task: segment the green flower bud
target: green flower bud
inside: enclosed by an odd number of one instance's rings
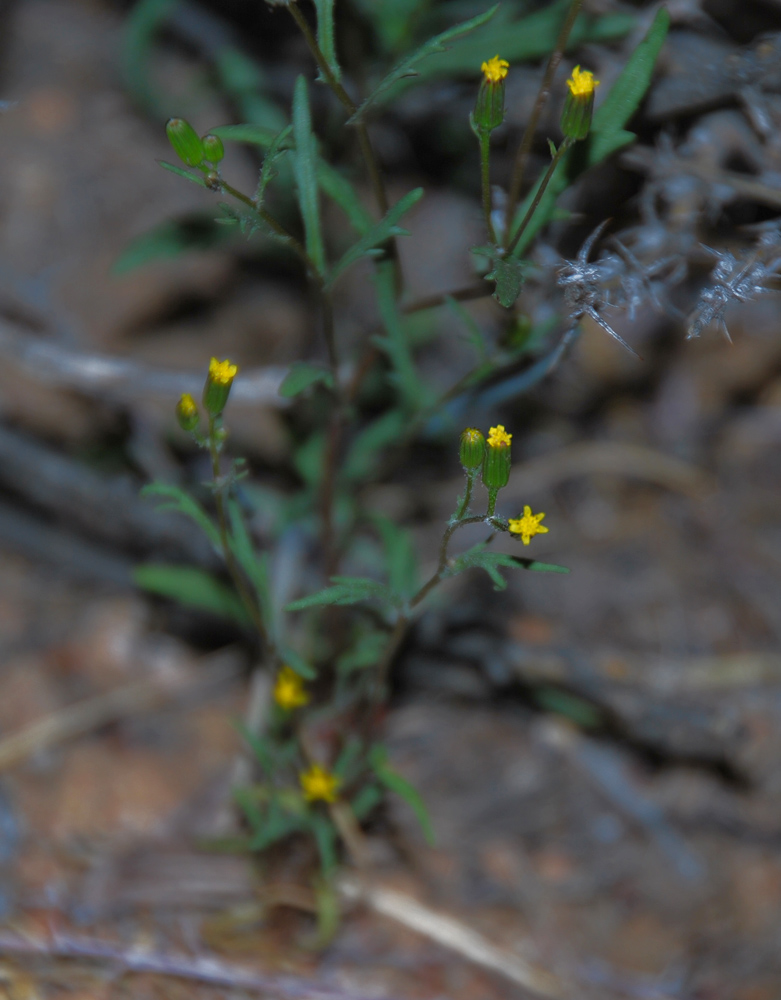
[[[203,404],[211,416],[215,417],[220,415],[224,410],[234,378],[239,368],[227,359],[221,362],[213,357],[210,362],[209,371],[203,393]]]
[[[175,152],[187,166],[196,167],[204,160],[204,149],[202,141],[189,123],[182,118],[171,118],[166,125],[167,136]]]
[[[509,66],[508,62],[497,55],[481,65],[481,69],[484,75],[478,94],[472,121],[474,130],[479,134],[492,131],[501,125],[504,119],[505,81]]]
[[[482,466],[485,449],[485,437],[477,428],[467,428],[462,433],[460,441],[460,461],[465,471],[472,472]]]
[[[490,429],[484,457],[482,475],[482,481],[489,491],[499,490],[508,484],[511,465],[511,454],[510,447],[512,435],[506,432],[503,425],[499,425]]]
[[[197,428],[200,417],[198,408],[191,394],[183,394],[178,401],[176,408],[176,414],[179,425],[184,431],[189,433],[193,431]]]
[[[577,65],[567,83],[569,90],[566,97],[560,123],[564,136],[573,140],[582,140],[586,138],[590,129],[592,118],[594,99],[594,89],[600,82],[593,79],[593,73],[589,71],[581,71]]]
[[[202,140],[205,159],[214,164],[220,163],[224,156],[224,146],[222,141],[218,136],[211,134],[207,134]]]

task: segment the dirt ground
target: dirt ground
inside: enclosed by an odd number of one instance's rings
[[[0,118],[4,152],[0,172],[0,990],[8,998],[230,996],[435,998],[512,997],[775,1000],[781,992],[781,301],[775,292],[729,310],[730,344],[714,328],[687,342],[680,321],[650,308],[615,324],[645,358],[639,363],[591,324],[565,363],[509,415],[519,444],[505,502],[545,511],[549,527],[534,556],[570,566],[571,575],[517,574],[501,594],[478,576],[461,576],[438,595],[400,653],[386,726],[393,761],[428,803],[438,843],[428,847],[407,807],[395,801],[369,833],[373,888],[358,902],[345,875],[343,924],[327,950],[313,949],[312,893],[296,879],[295,857],[262,862],[202,848],[236,825],[230,790],[243,765],[234,721],[245,713],[251,653],[233,629],[154,602],[133,588],[130,571],[139,559],[170,552],[208,566],[211,554],[187,526],[138,499],[139,486],[153,477],[183,479],[188,457],[173,427],[171,400],[197,386],[210,355],[238,357],[249,372],[271,372],[308,354],[313,336],[309,305],[289,275],[253,257],[249,245],[198,252],[118,276],[111,267],[130,242],[169,216],[209,212],[203,191],[161,171],[154,160],[169,156],[162,122],[175,108],[141,109],[122,78],[126,10],[103,0],[20,0],[2,5],[1,95],[14,104]],[[639,149],[578,190],[585,232],[608,214],[630,216],[642,186],[656,185],[680,214],[700,218],[699,235],[736,248],[746,239],[739,226],[766,221],[781,204],[781,96],[776,62],[762,69],[760,48],[777,45],[781,14],[775,4],[676,3],[671,35],[643,115]],[[399,154],[394,184],[424,183],[428,196],[410,223],[418,256],[404,258],[418,293],[468,282],[470,256],[450,249],[479,242],[480,218],[477,190],[454,191]],[[443,477],[377,486],[377,505],[415,527],[423,556],[434,562],[440,528],[460,487],[455,464]],[[231,404],[234,448],[248,452],[260,478],[286,455],[286,416],[260,378]],[[169,94],[189,94],[200,56],[173,35],[152,66]],[[203,88],[186,112],[204,130],[234,114]],[[359,329],[366,306],[361,277],[342,291],[347,328]],[[617,45],[588,52],[608,77],[624,50]],[[674,297],[684,313],[697,293],[695,275]],[[253,162],[236,154],[230,170],[252,184]],[[709,64],[738,68],[719,90]],[[712,92],[694,92],[693,58]],[[447,374],[450,359],[433,355],[432,368]]]

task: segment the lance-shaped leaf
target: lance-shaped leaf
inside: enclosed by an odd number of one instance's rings
[[[159,564],[145,564],[133,568],[133,579],[138,586],[150,592],[211,613],[219,617],[228,618],[244,626],[251,624],[249,615],[240,600],[233,591],[208,573],[196,567]]]
[[[587,139],[576,144],[561,160],[530,222],[512,253],[520,257],[538,232],[554,215],[556,198],[583,172],[634,140],[635,134],[624,129],[648,89],[656,61],[669,29],[670,16],[666,8],[661,7],[645,37],[633,52],[624,68],[604,99],[595,109],[590,133]],[[513,232],[525,216],[539,186],[539,181],[532,189],[519,207],[514,220]]]
[[[517,557],[492,550],[483,543],[479,543],[455,559],[447,572],[447,576],[453,576],[470,568],[483,568],[493,580],[495,590],[504,590],[508,584],[499,571],[499,567],[547,572],[570,573],[568,568],[552,564],[544,563],[534,560]]]
[[[348,605],[373,600],[385,605],[396,606],[398,602],[396,597],[387,586],[369,578],[336,576],[331,578],[332,585],[306,597],[290,603],[286,607],[286,611],[296,611],[319,605]]]
[[[292,398],[299,394],[312,385],[318,383],[322,383],[331,389],[333,385],[333,374],[323,366],[305,362],[296,362],[291,367],[280,386],[279,393],[283,398]]]
[[[390,208],[384,217],[347,251],[331,270],[325,288],[331,288],[339,276],[350,266],[364,256],[376,256],[383,244],[393,237],[410,234],[398,225],[399,220],[424,194],[423,188],[416,188],[409,192]]]
[[[172,484],[156,483],[150,483],[141,490],[141,496],[162,497],[167,501],[159,505],[159,509],[177,511],[191,518],[201,529],[207,537],[216,551],[221,552],[221,542],[218,529],[198,502],[182,489]]]
[[[492,18],[498,8],[498,4],[488,10],[467,21],[452,27],[430,39],[414,52],[400,61],[383,79],[349,119],[347,124],[355,124],[363,120],[372,106],[381,102],[394,85],[404,78],[416,75],[416,65],[431,55],[445,51],[448,43],[477,28]]]
[[[300,208],[305,230],[305,242],[307,253],[317,273],[322,276],[325,270],[325,255],[321,229],[319,206],[319,193],[317,181],[317,158],[316,141],[312,129],[307,84],[304,76],[299,76],[295,84],[293,107],[293,132],[296,146],[294,166]]]
[[[389,765],[387,758],[387,751],[384,746],[377,744],[370,749],[369,761],[376,776],[383,785],[405,800],[413,811],[423,831],[427,843],[431,846],[435,846],[435,835],[428,812],[422,797],[416,788]]]
[[[341,71],[336,54],[334,26],[334,0],[314,0],[317,17],[317,39],[319,47],[332,74],[338,81],[341,77]]]

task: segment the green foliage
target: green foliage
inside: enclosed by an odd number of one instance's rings
[[[417,188],[400,199],[386,214],[381,221],[371,228],[363,237],[347,250],[340,260],[331,268],[325,288],[329,290],[344,271],[364,256],[376,256],[382,252],[380,248],[389,240],[398,236],[409,235],[408,231],[397,225],[398,221],[423,195],[423,189]]]
[[[394,605],[398,603],[396,595],[385,585],[366,577],[333,576],[332,585],[304,598],[289,603],[286,607],[286,611],[300,611],[311,607],[325,605],[350,605],[372,600],[383,605]]]
[[[336,53],[334,27],[334,0],[314,0],[317,16],[317,41],[330,71],[336,80],[341,79],[341,72]]]
[[[136,585],[147,591],[211,613],[218,617],[228,618],[244,626],[251,624],[251,619],[233,590],[206,572],[196,567],[159,564],[137,565],[133,571],[133,579]]]
[[[322,366],[305,362],[298,362],[293,364],[280,386],[279,394],[286,398],[293,398],[301,393],[311,386],[319,383],[323,384],[328,388],[333,388],[333,377],[331,372]]]
[[[152,483],[144,487],[141,492],[142,496],[161,497],[166,498],[167,502],[159,504],[159,510],[171,510],[184,514],[194,521],[207,537],[216,551],[220,551],[221,542],[218,528],[213,523],[201,505],[185,491],[178,487],[170,484]]]
[[[209,217],[200,215],[168,220],[130,242],[113,265],[113,272],[117,275],[124,275],[139,267],[158,260],[175,258],[186,252],[214,250],[224,244],[231,236]]]
[[[369,755],[369,761],[374,772],[380,783],[403,799],[413,811],[420,825],[429,846],[435,846],[435,835],[428,812],[421,796],[417,789],[389,765],[387,761],[387,751],[385,747],[376,743],[371,749]]]
[[[515,257],[506,255],[502,249],[492,245],[472,248],[473,253],[486,257],[491,261],[491,271],[485,275],[486,280],[495,282],[495,290],[494,297],[504,308],[510,308],[519,296],[524,282],[524,270],[523,263]]]
[[[317,181],[317,155],[315,138],[312,129],[307,82],[303,76],[299,76],[296,82],[293,103],[293,131],[296,147],[294,157],[294,172],[297,184],[299,203],[304,225],[306,241],[306,249],[310,260],[318,275],[323,276],[325,272],[325,253],[322,236],[319,203],[319,191]]]
[[[447,45],[490,20],[498,9],[499,4],[463,23],[447,29],[430,39],[414,52],[400,61],[380,82],[359,107],[353,116],[349,119],[348,124],[354,124],[363,120],[370,109],[385,100],[399,81],[417,75],[418,64],[436,54],[446,51]]]
[[[448,576],[454,576],[468,569],[475,568],[483,568],[488,574],[494,583],[494,590],[502,590],[506,588],[507,583],[498,568],[523,569],[537,571],[561,573],[569,573],[567,568],[553,564],[544,563],[534,560],[526,559],[494,551],[488,547],[487,543],[479,543],[457,557],[448,572]]]
[[[521,256],[537,234],[553,217],[556,199],[583,172],[601,162],[612,153],[634,141],[635,135],[624,128],[637,108],[649,85],[654,66],[669,29],[670,17],[666,9],[661,6],[645,37],[637,47],[607,95],[595,110],[588,139],[576,145],[564,155],[530,223],[514,251],[515,256]],[[529,193],[515,215],[513,229],[520,224],[538,189],[539,183]]]

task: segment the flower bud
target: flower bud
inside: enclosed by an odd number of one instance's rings
[[[183,394],[178,401],[176,408],[176,414],[179,425],[183,431],[189,433],[193,431],[197,428],[200,417],[198,408],[191,394]]]
[[[467,428],[462,433],[460,441],[460,460],[465,472],[472,472],[482,466],[485,449],[485,437],[477,428]]]
[[[227,359],[222,362],[213,357],[210,362],[208,374],[203,393],[203,404],[211,416],[215,417],[220,415],[225,407],[233,381],[238,371],[238,367]]]
[[[494,491],[505,487],[509,480],[511,461],[510,443],[512,435],[506,432],[503,425],[499,425],[490,429],[483,462],[482,480],[488,491]]]
[[[473,116],[473,127],[478,134],[492,131],[501,125],[504,119],[505,81],[510,64],[497,55],[481,65],[481,69],[484,75],[480,85]]]
[[[224,146],[222,141],[218,136],[211,134],[207,134],[202,140],[205,159],[214,164],[220,163],[224,156]]]
[[[589,71],[581,71],[579,66],[576,66],[567,82],[569,90],[566,97],[562,113],[560,124],[564,136],[573,140],[581,140],[586,138],[590,129],[592,118],[594,99],[594,91],[599,82],[593,79],[593,73]]]
[[[187,166],[196,167],[204,160],[204,149],[202,141],[189,123],[182,118],[170,118],[166,126],[167,136],[175,152]]]

